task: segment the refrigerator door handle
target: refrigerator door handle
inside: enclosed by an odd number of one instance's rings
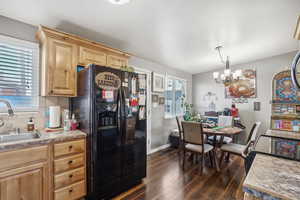
[[[126,133],[127,128],[126,119],[127,114],[126,107],[127,106],[125,91],[123,87],[121,87],[121,110],[122,108],[121,115],[121,119],[122,129],[121,136],[122,142],[121,140],[122,145],[125,144]]]
[[[117,96],[117,104],[116,119],[116,124],[118,128],[119,133],[121,130],[121,126],[120,128],[121,122],[120,124],[121,120],[121,109],[120,109],[122,104],[121,101],[121,93],[119,88]]]

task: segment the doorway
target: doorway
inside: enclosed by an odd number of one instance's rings
[[[153,73],[149,70],[144,69],[136,67],[133,68],[135,68],[135,72],[139,74],[145,74],[147,78],[146,77],[147,87],[146,93],[147,92],[146,98],[147,116],[147,151],[147,155],[150,154],[151,148],[151,104],[152,101],[151,96],[151,75]]]

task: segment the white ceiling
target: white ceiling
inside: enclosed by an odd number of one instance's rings
[[[230,56],[233,65],[297,50],[298,44],[292,37],[297,17],[300,12],[300,0],[134,0],[130,3],[122,6],[110,4],[105,0],[0,0],[0,14],[9,17],[34,25],[41,24],[52,27],[57,27],[62,30],[79,34],[100,41],[138,56],[171,67],[183,70],[192,73],[197,73],[211,70],[222,67],[214,47],[218,45],[223,45],[225,54]]]

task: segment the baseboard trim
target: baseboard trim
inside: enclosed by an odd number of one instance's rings
[[[167,144],[160,146],[154,149],[151,149],[149,154],[153,154],[154,153],[165,149],[170,147],[170,144]]]

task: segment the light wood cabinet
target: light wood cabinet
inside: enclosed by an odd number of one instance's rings
[[[54,200],[63,200],[67,199],[70,200],[74,200],[85,196],[86,192],[86,183],[85,185],[86,177],[86,155],[85,157],[86,151],[86,141],[81,139],[82,140],[76,140],[68,142],[65,142],[54,144],[54,189],[55,187],[54,196]]]
[[[58,173],[66,171],[83,166],[84,162],[84,158],[83,154],[79,154],[71,156],[61,158],[54,161],[54,169],[55,173]]]
[[[83,181],[73,184],[61,189],[55,191],[55,200],[76,200],[84,196],[86,193],[85,187],[86,183]]]
[[[47,200],[49,196],[48,181],[47,176],[48,178],[48,166],[46,162],[44,163],[40,163],[19,168],[0,173],[0,199],[3,200]]]
[[[79,168],[75,168],[77,169],[67,171],[67,172],[56,175],[55,176],[55,181],[54,186],[55,184],[55,189],[60,189],[58,188],[64,187],[70,185],[74,183],[85,179],[85,168],[83,167]]]
[[[54,145],[54,156],[57,157],[67,155],[69,154],[80,153],[84,152],[85,148],[85,145],[84,140],[80,140],[76,141],[73,141],[69,142],[59,143]]]
[[[72,97],[77,95],[77,65],[83,65],[94,64],[113,67],[114,68],[119,68],[123,66],[127,66],[130,55],[119,50],[108,47],[102,44],[79,37],[74,35],[48,28],[40,25],[37,34],[37,38],[40,42],[42,51],[41,52],[41,61],[42,65],[41,72],[41,96],[63,96]]]
[[[0,152],[0,200],[76,200],[85,196],[86,194],[86,139],[77,139],[65,142],[51,143],[50,144],[10,151]]]
[[[0,153],[0,162],[1,166],[0,177],[0,200],[10,200],[14,199],[19,200],[48,200],[50,195],[49,190],[49,175],[50,173],[48,160],[49,156],[49,150],[48,146],[39,146],[41,147],[36,147]]]
[[[107,65],[114,68],[118,68],[119,69],[121,67],[127,66],[128,64],[128,59],[124,58],[124,57],[112,55],[108,55],[107,58]]]
[[[80,46],[79,51],[79,64],[85,66],[86,66],[89,64],[95,64],[103,66],[106,66],[106,62],[107,56],[105,52],[92,49],[91,49],[84,47]]]
[[[76,78],[77,50],[77,46],[71,43],[66,42],[54,39],[49,39],[49,60],[48,64],[49,70],[49,91],[51,95],[72,96],[76,96]]]

